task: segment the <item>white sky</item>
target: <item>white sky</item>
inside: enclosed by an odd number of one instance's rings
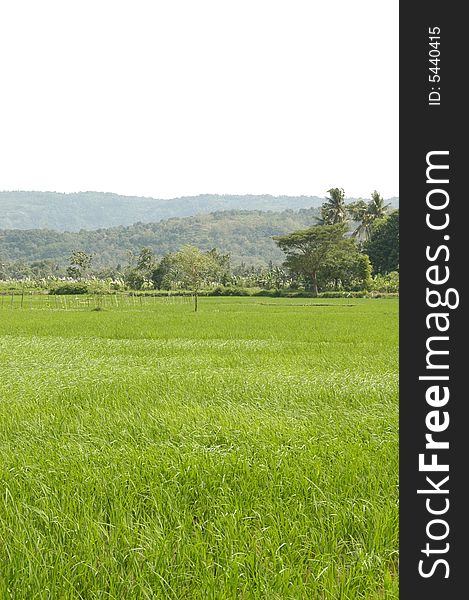
[[[330,187],[344,187],[347,196],[368,196],[375,188],[386,197],[398,195],[398,0],[0,0],[0,190],[102,191],[167,198],[198,193],[324,195]]]

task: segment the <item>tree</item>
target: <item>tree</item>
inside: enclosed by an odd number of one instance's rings
[[[8,276],[8,267],[7,263],[2,260],[0,256],[0,280],[6,280]]]
[[[273,266],[271,262],[268,269],[263,271],[258,279],[257,284],[259,284],[266,289],[274,289],[278,292],[282,288],[286,286],[291,283],[291,278],[285,270],[278,266]]]
[[[31,262],[29,266],[31,270],[32,275],[37,278],[44,278],[52,276],[59,274],[60,270],[58,265],[54,261],[50,260],[40,260]]]
[[[350,239],[345,239],[339,248],[333,250],[326,258],[318,273],[318,279],[319,287],[327,288],[331,288],[335,290],[345,289],[350,290],[366,290],[370,289],[372,281],[371,277],[372,269],[369,257],[367,255],[360,252],[356,244]]]
[[[136,266],[137,270],[141,272],[145,276],[149,277],[156,265],[156,260],[154,252],[152,248],[148,247],[143,247],[140,251],[137,257],[136,262]]]
[[[296,231],[288,235],[273,237],[280,248],[286,253],[287,257],[284,264],[293,272],[302,274],[309,281],[314,296],[318,295],[318,278],[320,270],[333,255],[350,247],[351,240],[346,240],[344,236],[346,228],[344,223],[330,225],[317,226],[304,230]]]
[[[217,248],[213,248],[205,253],[209,257],[218,265],[218,276],[221,284],[225,285],[232,281],[231,266],[231,258],[229,253],[223,254],[216,249]]]
[[[171,279],[171,274],[173,259],[174,254],[166,254],[157,265],[152,272],[151,277],[153,284],[156,289],[170,289],[172,284]]]
[[[370,223],[368,209],[368,204],[364,200],[361,199],[349,204],[347,208],[349,214],[352,221],[356,222],[357,226],[351,235],[356,239],[359,240],[367,239],[369,230]]]
[[[386,204],[385,205],[384,200],[376,190],[371,194],[371,199],[368,205],[368,213],[370,214],[372,222],[378,219],[385,217],[390,206],[390,203]]]
[[[67,269],[67,275],[74,278],[79,279],[86,277],[89,273],[93,259],[93,255],[82,251],[74,250],[69,259],[69,265]]]
[[[326,197],[326,201],[321,208],[321,216],[320,223],[326,225],[332,225],[346,223],[347,219],[347,210],[345,202],[345,193],[343,189],[339,188],[332,188],[328,190],[330,197]]]
[[[209,283],[210,279],[216,277],[220,272],[220,265],[210,252],[203,252],[194,246],[186,245],[172,256],[170,271],[173,278],[176,281],[182,286],[193,291],[194,295],[194,311],[197,312],[198,308],[198,295],[200,290],[203,285]]]
[[[144,286],[145,282],[145,278],[143,274],[139,270],[135,268],[130,268],[126,270],[124,276],[124,280],[125,284],[133,290],[141,290]]]
[[[369,255],[373,268],[375,274],[385,274],[399,269],[399,209],[389,215],[374,222],[371,228],[370,237],[364,246],[364,251]]]
[[[386,204],[380,194],[376,190],[371,194],[371,199],[367,204],[364,200],[360,199],[355,202],[348,205],[347,209],[353,221],[357,222],[358,224],[352,235],[355,239],[365,241],[369,239],[371,232],[371,227],[375,221],[386,216],[390,203]]]
[[[132,289],[138,290],[154,286],[153,285],[153,273],[156,266],[156,258],[152,248],[148,247],[143,247],[140,251],[138,255],[136,255],[129,250],[128,253],[129,266],[125,269],[124,279],[125,283]]]

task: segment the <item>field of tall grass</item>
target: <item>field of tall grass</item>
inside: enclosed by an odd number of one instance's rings
[[[6,300],[0,311],[0,599],[138,599],[341,600],[398,598],[398,301],[394,299],[340,299],[202,298],[196,314],[187,300],[94,304],[32,297],[21,307]]]

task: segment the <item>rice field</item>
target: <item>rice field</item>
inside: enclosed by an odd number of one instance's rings
[[[31,297],[21,300],[6,298],[0,309],[0,599],[138,599],[341,600],[398,598],[398,302],[394,299],[341,299],[201,298],[197,314],[187,299],[113,302],[97,309],[96,303]]]

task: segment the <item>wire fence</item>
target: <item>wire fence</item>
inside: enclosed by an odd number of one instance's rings
[[[194,302],[194,297],[189,295],[174,295],[170,294],[163,296],[120,294],[55,295],[29,291],[22,293],[0,293],[0,309],[23,310],[38,309],[61,310],[103,310],[133,308],[148,308],[152,306],[168,304],[189,304]]]

